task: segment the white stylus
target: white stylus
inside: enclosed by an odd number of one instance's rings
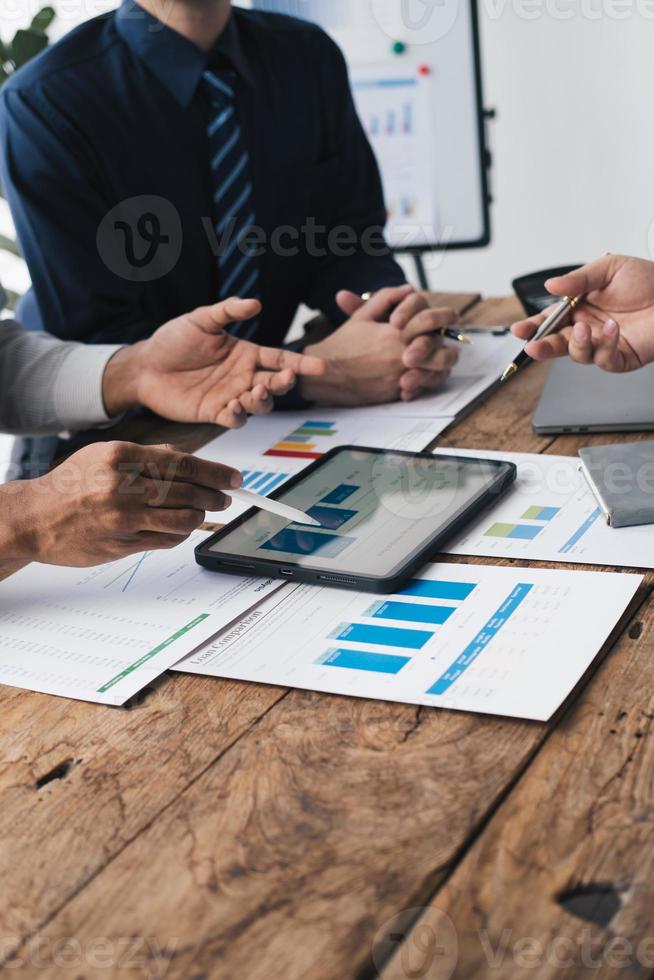
[[[225,492],[235,500],[251,507],[255,507],[287,519],[292,522],[318,527],[323,526],[317,521],[298,509],[277,501],[243,489],[230,489]]]

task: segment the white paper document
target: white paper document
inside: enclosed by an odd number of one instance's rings
[[[396,402],[374,407],[378,417],[391,416],[398,418],[455,418],[499,381],[504,370],[524,346],[524,342],[510,335],[493,335],[490,331],[488,336],[474,335],[471,346],[454,345],[459,352],[459,360],[447,382],[433,394],[421,397],[411,402]]]
[[[287,585],[248,615],[174,668],[193,673],[370,698],[547,721],[582,677],[626,609],[643,579],[636,575],[437,564],[430,565],[398,595],[381,596],[303,585]]]
[[[197,456],[233,466],[241,471],[244,477],[243,488],[266,496],[332,448],[343,445],[356,445],[412,451],[423,451],[453,420],[445,418],[430,420],[379,416],[377,409],[329,409],[298,412],[279,412],[270,416],[251,419],[246,427],[226,433],[199,450]],[[207,515],[207,520],[225,524],[247,510],[245,505],[234,503],[228,510]]]
[[[201,569],[194,560],[194,547],[208,536],[198,531],[188,541],[173,550],[141,554],[91,569],[67,568],[33,564],[0,584],[0,684],[110,705],[120,705],[181,659],[281,586],[277,580],[220,575]]]
[[[518,480],[503,497],[450,542],[445,551],[453,554],[654,569],[654,525],[616,529],[609,527],[598,503],[579,469],[579,458],[573,457],[482,451],[466,451],[451,449],[450,453],[481,458],[500,459],[515,463],[518,468]]]

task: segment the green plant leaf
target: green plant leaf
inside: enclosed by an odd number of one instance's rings
[[[15,35],[11,47],[11,58],[16,68],[19,68],[46,48],[48,44],[48,37],[42,32],[29,28],[24,30],[19,30]]]
[[[31,28],[42,33],[46,32],[56,17],[56,12],[51,6],[45,6],[35,15],[31,23]]]

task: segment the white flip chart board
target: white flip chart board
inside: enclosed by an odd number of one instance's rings
[[[239,0],[240,6],[289,15],[316,22],[330,34],[343,50],[349,65],[353,93],[361,121],[375,151],[380,166],[389,216],[387,230],[388,240],[397,251],[436,247],[461,247],[487,244],[490,236],[479,39],[476,0]]]

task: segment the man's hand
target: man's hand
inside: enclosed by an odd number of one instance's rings
[[[568,275],[549,280],[545,286],[554,297],[584,295],[587,299],[575,309],[573,325],[545,339],[527,345],[526,352],[537,361],[568,355],[581,364],[594,364],[609,372],[625,372],[635,370],[654,360],[654,263],[642,259],[610,255],[595,261]],[[541,315],[518,322],[511,329],[520,339],[529,340],[554,306]]]
[[[235,428],[245,424],[247,414],[264,415],[272,410],[274,396],[285,394],[295,385],[298,376],[321,376],[325,366],[319,359],[288,351],[260,346],[231,336],[224,331],[231,323],[251,319],[261,312],[259,301],[233,298],[209,307],[200,308],[162,326],[150,339],[120,351],[108,364],[104,380],[104,396],[107,413],[113,415],[137,405],[142,405],[167,418],[182,422],[204,422]]]
[[[0,487],[0,559],[37,560],[45,563],[85,567],[113,560],[141,551],[175,547],[203,523],[206,511],[223,510],[230,504],[229,490],[241,486],[242,477],[235,469],[178,452],[169,447],[143,447],[127,443],[111,442],[85,447],[45,476],[38,479]]]
[[[322,358],[327,362],[327,370],[323,378],[301,380],[300,391],[307,399],[343,405],[377,404],[398,400],[409,401],[438,388],[448,377],[458,358],[458,351],[444,345],[441,337],[434,335],[437,330],[451,326],[458,318],[454,310],[430,308],[425,298],[408,285],[381,290],[366,302],[354,293],[343,291],[336,296],[339,306],[349,317],[348,321],[322,342],[306,348],[306,352]]]

